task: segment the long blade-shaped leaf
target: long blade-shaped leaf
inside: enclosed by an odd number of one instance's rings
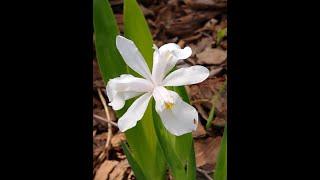
[[[126,73],[126,65],[123,60],[116,47],[116,42],[115,44],[116,37],[119,33],[115,19],[111,8],[108,0],[93,0],[93,17],[95,37],[95,43],[98,63],[99,65],[100,71],[105,82],[107,83],[110,78],[115,78],[121,74]]]
[[[219,154],[218,154],[216,166],[214,174],[214,180],[227,180],[227,127],[226,125],[224,132],[220,148]]]
[[[122,74],[127,73],[127,67],[121,56],[117,50],[115,41],[117,36],[119,32],[116,23],[111,7],[108,0],[94,0],[94,25],[96,40],[96,49],[99,66],[105,83],[107,83],[109,79],[117,77]],[[140,122],[136,127],[126,132],[127,139],[130,146],[130,150],[127,146],[123,146],[126,155],[132,167],[135,174],[138,179],[149,179],[153,176],[157,177],[154,179],[163,179],[165,173],[164,162],[163,157],[162,159],[157,157],[152,158],[148,157],[149,154],[156,153],[161,154],[161,152],[159,153],[148,145],[147,137],[149,137],[144,131],[144,130]],[[118,118],[123,114],[133,101],[133,100],[126,101],[126,105],[121,111],[117,111]],[[156,168],[159,162],[159,167],[158,173],[151,171],[148,174],[150,164],[151,165]],[[149,107],[144,117],[148,119],[152,118],[151,110]],[[153,164],[150,163],[146,166],[142,166],[144,161],[150,160],[153,161]],[[155,135],[152,142],[156,141]],[[160,170],[163,165],[163,171]]]
[[[144,174],[147,179],[165,179],[165,174],[166,170],[164,156],[161,148],[158,142],[154,129],[152,118],[152,107],[151,103],[150,103],[142,119],[138,122],[137,126],[129,130],[125,133],[128,142],[130,146],[131,151],[133,155],[139,164],[143,169]],[[134,42],[137,47],[148,64],[150,69],[152,65],[152,52],[153,54],[152,46],[153,42],[152,37],[142,12],[137,3],[136,0],[124,0],[124,32],[126,37]],[[131,74],[137,74],[130,71]]]
[[[125,36],[135,42],[136,45],[141,52],[145,59],[150,69],[152,68],[153,56],[153,51],[152,47],[153,43],[152,37],[148,25],[140,8],[136,1],[137,0],[125,0],[124,3],[124,24],[125,24],[124,28]]]
[[[128,146],[126,145],[128,144],[122,143],[122,149],[123,149],[125,154],[127,158],[129,163],[130,163],[132,169],[133,169],[135,177],[140,180],[148,180],[145,177],[143,172],[141,168],[134,158],[133,157],[131,152],[130,151]]]
[[[192,137],[191,133],[186,134],[181,136],[175,136],[173,135],[165,129],[159,116],[156,112],[153,107],[153,115],[155,126],[156,133],[163,151],[164,151],[165,156],[173,176],[175,180],[195,180],[195,158],[194,151],[192,146],[193,144]],[[153,103],[154,105],[154,100]]]
[[[175,136],[166,130],[163,125],[160,118],[154,110],[153,116],[156,128],[156,133],[162,148],[164,152],[170,168],[175,179],[179,179],[194,180],[196,176],[196,172],[195,155],[193,146],[193,142],[192,133],[190,133],[180,136]],[[185,102],[189,103],[189,98],[186,91],[184,86],[177,87],[168,87],[168,89],[176,91],[182,98]]]

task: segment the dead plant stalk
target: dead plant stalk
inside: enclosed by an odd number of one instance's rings
[[[107,121],[111,121],[111,119],[109,111],[105,98],[104,98],[100,88],[98,88],[98,92],[99,96],[104,108],[106,115]],[[105,151],[103,152],[108,152],[110,144],[111,138],[113,134],[112,133],[112,128],[111,123],[108,123],[108,135],[107,140],[105,146]]]

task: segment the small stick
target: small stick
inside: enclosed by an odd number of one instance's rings
[[[187,59],[186,59],[182,62],[184,62],[192,66],[195,65],[193,62]]]
[[[210,100],[208,99],[196,99],[198,100],[191,101],[191,103],[192,105],[205,102],[210,102]]]
[[[197,171],[201,173],[209,180],[213,180],[208,174],[208,172],[199,168],[197,168]]]
[[[100,89],[100,88],[97,89],[98,91],[99,96],[104,108],[106,115],[107,120],[111,121],[111,119],[108,108],[107,104],[104,98]],[[105,149],[107,153],[108,151],[112,135],[112,127],[110,123],[108,123],[108,135],[106,144],[105,145]]]
[[[94,114],[93,113],[93,117],[96,119],[109,123],[114,126],[117,127],[118,127],[117,123],[114,122],[106,119],[98,115]]]

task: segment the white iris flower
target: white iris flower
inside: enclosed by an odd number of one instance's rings
[[[134,127],[143,116],[146,110],[151,97],[154,97],[156,103],[155,108],[161,119],[166,129],[171,133],[178,136],[191,132],[196,129],[198,122],[198,114],[195,108],[182,100],[180,96],[175,92],[166,89],[165,86],[180,86],[194,84],[204,81],[209,75],[208,69],[202,66],[198,65],[193,66],[176,70],[168,74],[176,64],[178,60],[185,59],[191,56],[192,52],[191,47],[180,48],[177,44],[171,43],[163,45],[158,49],[154,44],[153,63],[152,75],[143,57],[133,42],[121,36],[116,36],[116,45],[126,64],[132,69],[142,76],[144,78],[138,78],[128,74],[124,74],[119,77],[109,80],[106,89],[108,97],[110,101],[109,105],[115,110],[118,110],[124,107],[125,101],[131,98],[141,95],[140,97],[136,99],[126,112],[118,121],[119,130],[123,132]]]

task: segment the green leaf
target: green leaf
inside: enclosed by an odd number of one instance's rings
[[[212,107],[209,113],[208,119],[206,125],[206,127],[207,129],[211,127],[211,125],[215,112],[215,103],[218,96],[216,94],[213,98],[212,103],[213,101],[212,106]]]
[[[188,103],[190,103],[190,101],[188,95],[184,86],[179,86],[177,87],[173,87],[173,90],[178,93],[183,100],[184,101]]]
[[[141,124],[142,124],[144,131],[148,130],[151,132],[146,132],[150,137],[149,141],[158,142],[153,140],[154,138],[154,129],[156,130],[157,136],[161,146],[162,150],[171,169],[176,178],[180,177],[180,179],[195,179],[195,165],[194,156],[192,144],[192,137],[191,133],[185,135],[180,137],[176,137],[170,134],[167,130],[163,128],[162,122],[159,121],[158,116],[156,112],[151,113],[153,114],[153,122],[151,118],[150,119],[142,120]],[[151,34],[146,21],[141,10],[135,0],[124,0],[124,25],[125,36],[135,42],[136,45],[144,57],[150,69],[151,69],[152,65],[153,53],[152,45],[153,43]],[[181,94],[184,100],[189,101],[186,93],[184,87],[179,87],[174,90],[178,90],[180,95]],[[185,169],[186,165],[188,168],[187,173]],[[151,111],[155,109],[151,107]],[[154,128],[150,128],[150,126],[154,126]]]
[[[155,110],[155,108],[153,108],[153,118],[156,132],[163,151],[166,157],[166,159],[172,172],[173,176],[175,180],[182,179],[186,179],[186,172],[184,168],[185,167],[185,163],[180,159],[175,149],[175,145],[176,139],[174,135],[172,135],[165,129],[159,116]],[[153,104],[155,104],[155,100],[152,100]]]
[[[109,79],[117,77],[121,74],[126,73],[126,65],[118,51],[116,47],[116,42],[115,44],[116,37],[119,33],[115,19],[110,5],[108,0],[93,0],[93,18],[95,37],[95,44],[98,62],[99,66],[104,82],[107,83]]]
[[[225,29],[221,29],[217,31],[217,39],[216,42],[217,40],[217,45],[220,45],[221,40],[226,36],[227,32],[227,28],[223,28]]]
[[[158,142],[155,132],[152,117],[153,119],[152,110],[152,103],[150,103],[143,117],[137,124],[135,127],[125,132],[128,143],[130,147],[132,153],[138,164],[143,168],[142,170],[144,174],[147,179],[165,179],[166,171],[166,167],[164,155],[162,150]],[[127,38],[133,41],[145,59],[150,69],[152,67],[152,63],[153,51],[152,47],[153,43],[151,34],[142,12],[136,1],[137,0],[124,0],[124,33]],[[138,76],[138,74],[129,69],[130,74]]]
[[[152,68],[153,58],[153,52],[154,50],[152,49],[153,41],[152,36],[147,23],[141,10],[139,6],[136,1],[137,0],[124,0],[124,24],[125,24],[124,28],[125,36],[131,40],[135,42],[136,45],[142,54],[146,61],[150,69]]]
[[[163,150],[170,169],[173,175],[174,179],[193,180],[196,178],[196,172],[195,155],[193,145],[193,140],[192,133],[185,134],[181,136],[177,136],[173,135],[164,127],[160,118],[156,111],[154,109],[153,115],[154,123],[158,139]],[[178,86],[176,87],[165,87],[168,89],[177,92],[180,96],[185,102],[190,103],[188,95],[184,86]],[[173,71],[176,69],[172,70]]]
[[[226,125],[223,136],[220,148],[219,154],[218,154],[216,166],[214,174],[214,180],[227,180],[227,125]]]
[[[211,127],[211,125],[213,118],[215,114],[215,108],[217,103],[219,99],[220,97],[221,99],[221,94],[226,90],[227,84],[227,79],[221,86],[218,91],[212,98],[211,103],[212,101],[212,107],[209,113],[209,116],[207,121],[206,126],[207,129]]]
[[[134,158],[133,158],[132,154],[129,149],[129,148],[126,143],[122,143],[121,145],[127,158],[130,165],[133,170],[135,177],[140,180],[147,180],[144,176],[143,172],[141,168]]]
[[[140,179],[151,179],[160,180],[164,179],[165,173],[165,164],[163,154],[156,137],[153,129],[152,112],[151,106],[149,106],[142,120],[138,122],[136,127],[126,131],[126,137],[130,147],[124,146],[124,150],[136,176]],[[115,43],[116,37],[119,33],[111,7],[108,0],[94,0],[94,4],[93,8],[94,12],[94,25],[96,40],[96,49],[99,66],[105,83],[107,83],[109,79],[117,77],[124,73],[128,73],[128,69],[117,49]],[[117,116],[120,117],[135,99],[132,99],[127,101],[125,107],[121,111],[117,111]],[[144,42],[135,37],[135,40],[143,44]],[[126,23],[126,29],[130,29]],[[136,13],[135,11],[130,13]],[[152,42],[150,46],[152,48]]]
[[[139,121],[135,127],[128,130],[125,133],[127,141],[130,147],[130,151],[132,155],[136,161],[142,169],[144,175],[147,179],[151,179],[160,180],[164,179],[166,170],[164,157],[163,152],[159,144],[154,131],[152,119],[152,107],[150,103],[142,119]],[[147,126],[151,122],[152,128],[151,126],[148,130]]]
[[[195,180],[196,178],[196,164],[195,153],[194,149],[193,138],[192,140],[192,144],[190,153],[188,157],[190,157],[187,160],[187,175],[189,180]],[[192,134],[191,133],[191,138],[192,138]]]
[[[189,133],[182,136],[175,136],[176,141],[175,146],[176,152],[182,160],[186,163],[187,169],[187,178],[191,180],[196,178],[196,169],[195,154],[194,150],[192,133]],[[180,86],[176,87],[173,87],[173,90],[178,93],[183,100],[184,101],[188,103],[190,103],[190,99],[189,99],[188,95],[184,86]]]
[[[191,133],[185,134],[181,136],[176,136],[172,135],[169,131],[167,131],[162,122],[159,116],[155,110],[153,107],[153,117],[156,133],[161,146],[164,153],[170,169],[175,180],[195,180],[195,156],[193,146],[193,141]],[[153,105],[156,102],[153,100]]]

